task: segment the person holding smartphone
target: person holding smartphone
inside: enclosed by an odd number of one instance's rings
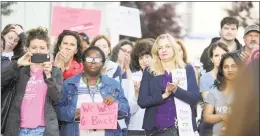
[[[58,104],[56,108],[57,114],[59,120],[64,122],[61,127],[60,134],[62,136],[116,136],[122,136],[122,131],[118,124],[116,129],[94,129],[82,130],[79,128],[80,118],[81,112],[80,114],[81,103],[102,103],[106,105],[110,105],[114,103],[118,103],[118,119],[123,119],[129,116],[129,105],[127,100],[124,94],[121,84],[112,78],[101,74],[102,69],[106,60],[105,55],[102,50],[98,47],[94,46],[90,46],[89,48],[85,50],[82,56],[83,63],[84,67],[84,72],[70,78],[64,82],[62,89],[62,97]]]
[[[45,29],[40,27],[35,29],[29,30],[27,33],[28,36],[26,44],[27,49],[27,53],[20,58],[16,61],[11,62],[8,66],[4,67],[1,72],[1,85],[11,84],[9,82],[15,82],[15,88],[16,94],[13,101],[10,109],[10,113],[7,119],[6,127],[4,133],[5,136],[25,136],[29,135],[38,136],[59,136],[58,123],[55,111],[54,106],[58,101],[61,95],[61,91],[62,77],[61,71],[57,68],[52,66],[51,62],[47,60],[50,45],[50,41],[48,35],[48,31]],[[31,58],[36,54],[43,54],[39,56],[46,56],[38,58],[43,62],[36,62]]]

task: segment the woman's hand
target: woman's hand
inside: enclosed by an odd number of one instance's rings
[[[175,93],[177,89],[179,82],[179,81],[171,83],[168,82],[166,86],[166,91],[173,93]]]
[[[32,53],[28,52],[25,54],[20,58],[19,58],[17,62],[18,66],[18,67],[23,66],[27,66],[31,64],[31,59]]]
[[[41,65],[43,65],[43,69],[45,74],[47,78],[51,78],[52,65],[51,62],[45,62]]]
[[[12,30],[16,33],[18,34],[16,35],[19,35],[25,31],[18,25],[14,25],[13,26],[14,28],[10,30]]]
[[[134,81],[135,95],[138,96],[139,95],[140,83],[139,81]]]
[[[106,105],[110,105],[114,103],[115,99],[111,96],[107,96],[103,101],[104,104]]]

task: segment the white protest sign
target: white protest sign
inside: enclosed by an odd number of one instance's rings
[[[138,9],[121,6],[107,6],[106,13],[107,15],[106,20],[108,25],[111,30],[121,35],[129,36],[134,37],[141,38],[142,36],[141,31],[140,18],[140,14]]]
[[[190,105],[179,99],[175,97],[174,99],[175,101],[176,106],[176,110],[178,122],[179,136],[194,136],[195,134],[193,130],[192,119],[192,114]],[[172,75],[172,82],[179,81],[178,87],[179,87],[187,91],[187,82],[186,69],[174,69],[171,71]]]

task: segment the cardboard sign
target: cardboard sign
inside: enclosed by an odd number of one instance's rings
[[[51,33],[53,37],[54,36],[58,37],[59,34],[64,30],[70,30],[79,32],[83,32],[87,34],[91,39],[96,36],[100,33],[101,11],[96,10],[92,10],[75,8],[62,7],[58,6],[54,6],[53,8],[52,25],[52,29]]]
[[[175,82],[179,81],[179,82],[178,86],[183,89],[186,90],[187,90],[187,80],[186,73],[186,69],[174,69],[170,72],[172,72],[172,81]]]
[[[113,31],[117,33],[122,35],[140,38],[142,37],[141,31],[140,18],[140,14],[138,9],[121,6],[108,6],[106,11],[107,17],[106,17],[109,28]]]
[[[113,104],[109,106],[102,103],[83,103],[81,107],[80,116],[80,129],[84,130],[91,129],[117,129],[117,125],[118,109],[118,103],[113,103]]]

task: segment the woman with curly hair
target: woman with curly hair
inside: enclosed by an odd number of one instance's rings
[[[145,136],[145,132],[142,128],[143,121],[145,109],[141,109],[137,103],[137,100],[139,92],[140,82],[142,78],[143,72],[146,67],[151,66],[152,62],[152,58],[151,51],[153,44],[153,42],[151,42],[146,39],[142,39],[142,40],[136,42],[131,54],[131,66],[132,72],[131,77],[127,77],[130,79],[128,83],[128,88],[129,88],[127,92],[128,94],[128,100],[130,107],[130,113],[131,113],[129,126],[128,127],[128,136]]]
[[[80,38],[77,32],[66,30],[64,30],[58,37],[58,39],[56,45],[54,49],[54,56],[55,60],[54,65],[62,69],[64,80],[65,80],[69,78],[82,72],[83,70],[83,66],[81,58],[81,43]]]
[[[47,61],[42,63],[31,62],[31,57],[35,54],[48,54],[50,45],[50,41],[49,39],[47,30],[42,28],[37,28],[28,31],[27,34],[28,35],[26,43],[27,52],[23,57],[19,58],[17,62],[13,61],[1,71],[1,85],[3,86],[12,82],[15,82],[15,93],[14,100],[11,105],[10,113],[7,119],[6,127],[4,133],[5,136],[29,136],[27,135],[36,136],[59,136],[58,122],[54,106],[59,100],[61,95],[62,75],[60,69],[53,67],[51,61]]]
[[[232,102],[236,78],[241,65],[241,63],[238,57],[236,57],[234,53],[230,53],[230,54],[223,55],[225,56],[221,59],[219,66],[217,76],[214,85],[216,86],[210,90],[205,100],[204,115],[204,120],[206,123],[210,123],[214,124],[213,129],[213,136],[220,136],[222,133],[226,128],[226,123],[228,122],[228,118],[230,114],[230,106]],[[215,115],[214,113],[215,110]]]

